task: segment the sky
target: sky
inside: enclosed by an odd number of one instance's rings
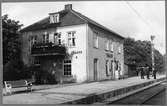
[[[130,37],[135,39],[136,40],[150,40],[150,36],[153,35],[155,36],[154,42],[155,48],[161,52],[163,54],[165,54],[166,50],[166,45],[165,28],[165,1],[76,1],[70,2],[65,1],[67,2],[24,2],[2,3],[2,15],[7,14],[9,15],[9,18],[20,21],[20,23],[24,25],[23,28],[36,22],[50,15],[48,14],[50,13],[57,12],[63,10],[65,4],[72,4],[72,8],[76,11],[81,13],[86,16],[90,18],[104,26],[118,33],[124,37]]]

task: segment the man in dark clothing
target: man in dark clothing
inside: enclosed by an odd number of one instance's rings
[[[141,67],[140,72],[141,70],[141,79],[144,79],[144,67]]]
[[[156,69],[155,71],[154,69],[153,74],[154,79],[156,79]]]
[[[147,79],[151,79],[149,77],[150,75],[150,71],[148,66],[147,65],[146,70]]]

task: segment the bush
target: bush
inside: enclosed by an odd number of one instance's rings
[[[27,66],[25,66],[21,60],[12,60],[10,61],[6,64],[4,65],[3,70],[3,80],[6,81],[18,80],[22,79],[26,79],[31,78],[32,74]]]
[[[56,79],[55,79],[54,75],[51,74],[51,73],[46,70],[41,70],[39,69],[35,72],[36,84],[53,84],[57,83]]]
[[[4,64],[3,71],[3,80],[6,81],[18,80],[25,79],[31,79],[33,75],[35,78],[35,84],[53,84],[57,83],[56,79],[52,73],[47,71],[48,70],[41,70],[40,67],[35,66],[31,65],[33,66],[28,66],[24,65],[22,61],[20,60],[11,60],[13,61],[9,61],[5,66]]]

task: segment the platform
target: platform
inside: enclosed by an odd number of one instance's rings
[[[133,77],[121,80],[111,81],[103,81],[99,82],[87,83],[69,86],[60,87],[42,90],[35,91],[30,93],[26,93],[18,94],[7,96],[3,96],[3,104],[90,104],[96,101],[92,101],[92,100],[96,100],[99,98],[105,98],[103,97],[110,93],[111,94],[107,96],[116,95],[126,92],[127,90],[131,90],[146,86],[152,84],[165,78],[165,75],[159,75],[156,80],[151,77],[151,79],[140,79],[140,77]],[[118,91],[121,89],[125,89],[122,91]],[[124,88],[129,88],[127,89]]]

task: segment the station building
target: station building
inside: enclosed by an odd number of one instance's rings
[[[89,18],[77,12],[72,9],[72,4],[66,4],[64,10],[57,12],[53,13],[49,13],[49,16],[23,29],[22,30],[22,57],[24,64],[29,65],[34,65],[38,66],[41,70],[47,71],[53,74],[58,82],[62,83],[65,81],[75,80],[75,82],[84,82],[97,81],[109,79],[117,79],[124,74],[124,56],[123,45],[124,37],[101,25]]]

